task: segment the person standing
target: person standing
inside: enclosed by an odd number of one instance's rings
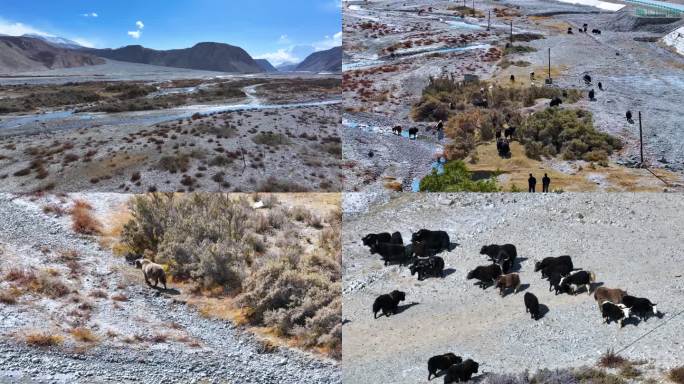
[[[543,179],[542,177],[543,191],[545,193],[549,192],[549,186],[551,181],[547,174],[545,172]]]
[[[528,192],[535,192],[536,183],[536,179],[530,172],[528,180]]]

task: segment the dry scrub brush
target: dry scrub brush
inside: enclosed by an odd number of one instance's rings
[[[125,225],[121,239],[133,253],[141,255],[148,251],[158,263],[165,264],[174,279],[190,281],[198,286],[198,291],[220,288],[223,292],[237,294],[237,301],[251,324],[270,327],[281,335],[293,338],[302,346],[322,350],[337,358],[341,357],[341,245],[340,241],[341,215],[335,211],[324,218],[300,206],[290,207],[283,206],[272,196],[264,198],[267,208],[253,209],[248,197],[223,194],[194,193],[189,195],[155,194],[135,197],[131,202],[132,220]]]

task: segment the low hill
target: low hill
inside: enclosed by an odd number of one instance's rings
[[[137,45],[126,46],[118,49],[88,49],[87,51],[98,56],[120,61],[191,69],[243,73],[259,73],[264,71],[254,59],[242,48],[222,43],[202,42],[190,48],[169,50],[156,50]]]
[[[318,72],[341,72],[342,66],[342,46],[338,47],[335,47],[328,50],[316,52],[311,54],[294,69],[295,71]]]
[[[278,72],[278,68],[277,70],[268,60],[264,59],[255,59],[255,61],[259,67],[264,71],[262,72]]]
[[[61,68],[65,68],[104,64],[105,60],[86,53],[56,47],[48,43],[41,39],[23,36],[0,36],[0,73],[11,73]]]

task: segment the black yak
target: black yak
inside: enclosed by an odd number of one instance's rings
[[[382,315],[389,317],[391,313],[392,314],[396,314],[399,302],[404,301],[405,299],[405,292],[395,290],[390,293],[378,296],[375,300],[372,307],[374,315],[375,320],[378,312],[382,311]]]

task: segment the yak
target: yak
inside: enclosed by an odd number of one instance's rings
[[[389,317],[391,313],[392,314],[396,314],[398,307],[398,303],[405,300],[405,292],[395,290],[390,293],[378,296],[375,300],[372,308],[374,316],[374,319],[377,319],[377,313],[382,311],[382,315]]]

